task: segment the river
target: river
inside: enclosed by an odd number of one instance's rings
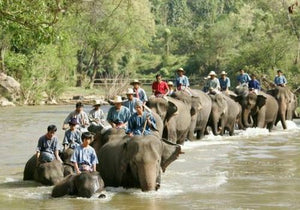
[[[146,210],[167,209],[276,209],[300,209],[300,121],[288,122],[288,129],[283,131],[280,125],[270,134],[266,129],[248,129],[244,131],[236,131],[234,136],[215,137],[211,135],[206,136],[202,141],[186,142],[183,148],[184,154],[169,166],[162,177],[161,189],[155,192],[144,193],[137,189],[109,188],[104,192],[108,197],[99,200],[96,195],[90,199],[66,197],[54,199],[50,197],[52,187],[46,187],[31,181],[22,181],[25,163],[34,154],[38,138],[46,133],[46,129],[49,124],[56,124],[59,129],[57,134],[61,143],[64,133],[60,128],[64,119],[74,106],[30,106],[28,107],[0,108],[0,137],[1,141],[0,148],[0,209],[125,209],[142,209]],[[86,110],[92,108],[87,106]]]

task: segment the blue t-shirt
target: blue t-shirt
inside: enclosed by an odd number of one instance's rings
[[[134,91],[134,95],[133,95],[134,97],[139,99],[140,101],[144,102],[148,101],[148,99],[145,91],[143,90],[145,89],[139,88],[137,89],[133,89]]]
[[[241,76],[241,74],[237,76],[237,81],[241,84],[246,84],[244,83],[248,84],[251,79],[249,75],[246,73],[242,74]]]
[[[124,102],[123,103],[124,106],[128,108],[131,114],[131,115],[135,113],[136,112],[135,105],[136,107],[136,102],[140,100],[136,98],[131,99],[133,100],[128,100]]]
[[[184,75],[182,76],[177,76],[174,82],[174,83],[178,90],[182,89],[181,88],[181,86],[189,87],[190,86],[189,81],[189,79]]]
[[[37,147],[36,151],[43,152],[47,152],[53,154],[54,154],[54,152],[58,150],[58,140],[56,136],[54,136],[50,139],[51,140],[47,139],[46,135],[44,135],[39,138]]]
[[[70,129],[65,132],[65,134],[64,139],[62,144],[64,145],[65,144],[69,145],[70,148],[74,149],[74,148],[82,143],[81,137],[81,133],[80,131],[76,129],[72,131]]]
[[[229,90],[230,84],[230,80],[227,76],[225,79],[221,78],[219,78],[219,81],[221,90],[226,90],[228,88]]]
[[[99,163],[98,160],[96,153],[93,147],[92,147],[88,145],[87,147],[83,147],[81,144],[80,146],[76,147],[72,156],[71,157],[70,161],[72,162],[76,162],[78,164],[83,164],[91,166]]]
[[[131,115],[130,111],[127,107],[123,106],[121,108],[118,112],[115,107],[116,106],[112,106],[109,110],[107,117],[107,121],[110,122],[112,122],[116,124],[125,123],[128,121]]]
[[[285,76],[282,75],[280,76],[277,75],[274,80],[274,82],[276,85],[280,85],[288,83],[287,82],[287,81],[285,77]]]
[[[143,132],[144,126],[147,119],[147,114],[150,114],[149,118],[151,122],[152,127],[156,129],[156,124],[155,120],[151,114],[146,112],[144,112],[142,116],[138,116],[138,114],[136,113],[131,116],[128,122],[128,127],[126,133],[133,133],[133,135],[149,135],[151,132],[151,130],[148,124],[147,122],[145,129],[143,134]]]
[[[250,80],[248,86],[250,88],[251,88],[255,89],[260,90],[260,84],[258,80],[254,79],[255,80]]]

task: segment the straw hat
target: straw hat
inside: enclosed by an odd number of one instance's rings
[[[169,86],[173,86],[174,85],[172,81],[170,81],[167,83]]]
[[[132,88],[128,88],[126,94],[126,95],[130,95],[135,93],[134,92]]]
[[[113,100],[110,101],[113,103],[122,103],[123,102],[121,96],[115,96]]]
[[[227,74],[224,70],[223,72],[222,70],[221,75],[227,75]]]
[[[209,76],[213,76],[212,75],[216,76],[218,75],[214,72],[216,71],[210,71]]]
[[[101,106],[101,101],[99,100],[95,100],[95,102],[93,106],[95,107],[96,106]]]
[[[140,83],[138,79],[134,79],[130,84],[131,85],[137,84],[141,84],[141,81]]]
[[[180,67],[181,68],[177,69],[177,73],[179,71],[185,72],[184,69]]]

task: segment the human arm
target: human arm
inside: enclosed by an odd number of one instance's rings
[[[60,157],[57,149],[55,152],[55,156],[58,161],[62,163],[63,162]]]
[[[77,162],[73,162],[74,164],[75,171],[78,175],[79,174],[82,172],[79,170],[78,163]]]

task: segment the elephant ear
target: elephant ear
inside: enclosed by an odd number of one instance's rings
[[[266,104],[266,100],[267,98],[266,97],[262,95],[258,95],[257,98],[257,103],[256,104],[259,108],[260,109],[262,107]]]
[[[180,154],[184,154],[183,153],[181,150],[181,146],[177,144],[175,144],[171,142],[164,139],[162,139],[163,151],[162,149],[161,165],[162,171],[165,172],[165,171],[169,164],[170,164],[177,159]]]
[[[169,118],[173,115],[178,111],[177,105],[174,103],[170,101],[168,101],[167,117],[168,118]]]

